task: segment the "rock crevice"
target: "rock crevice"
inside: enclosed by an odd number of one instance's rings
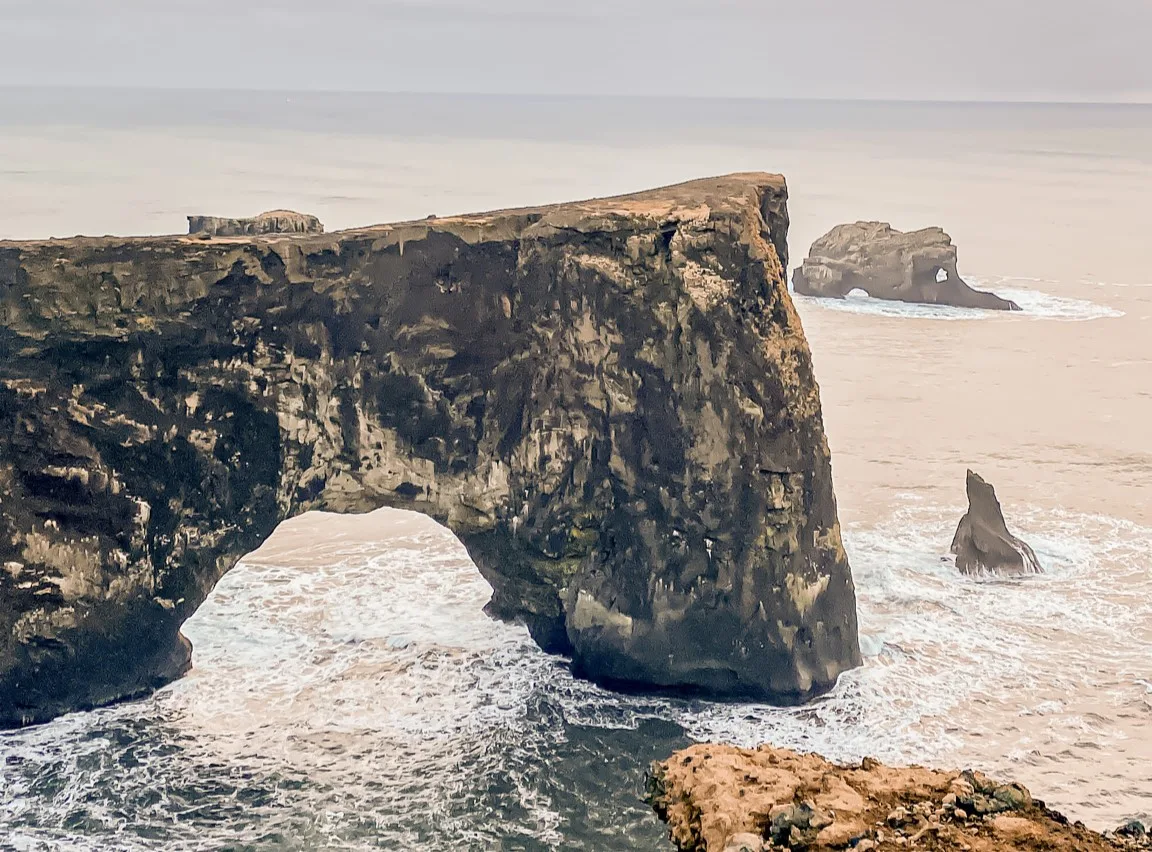
[[[571,654],[579,671],[600,680],[797,702],[832,686],[840,672],[859,663],[854,592],[838,526],[827,447],[809,351],[784,283],[786,188],[780,177],[756,173],[704,180],[621,198],[374,227],[325,235],[71,239],[0,245],[0,724],[21,724],[147,691],[181,673],[189,662],[178,628],[240,557],[259,546],[281,520],[312,509],[359,513],[387,505],[420,511],[444,523],[460,538],[493,588],[492,614],[525,622],[542,647]]]

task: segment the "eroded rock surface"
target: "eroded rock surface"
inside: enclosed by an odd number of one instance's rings
[[[542,647],[572,654],[578,670],[595,679],[796,702],[830,687],[842,671],[859,663],[854,590],[839,531],[818,391],[805,338],[785,286],[786,189],[782,178],[760,173],[705,180],[626,197],[482,215],[451,217],[326,235],[211,239],[177,237],[0,243],[0,720],[12,726],[137,693],[180,674],[188,661],[178,630],[221,576],[286,518],[311,509],[358,513],[387,505],[423,512],[453,529],[493,587],[491,613],[526,622]]]
[[[961,519],[951,545],[951,551],[956,557],[956,564],[961,573],[972,574],[985,572],[1002,573],[1042,573],[1042,568],[1034,552],[1030,546],[1009,532],[993,486],[969,469],[966,476],[966,489],[970,507]]]
[[[862,221],[837,226],[813,243],[808,256],[793,273],[793,287],[797,293],[819,297],[842,298],[858,288],[873,298],[991,310],[1021,310],[1017,304],[991,293],[972,289],[957,272],[957,251],[948,234],[936,227],[906,233],[894,229],[887,223]]]
[[[1113,852],[1117,849],[1150,849],[1152,844],[1143,826],[1134,822],[1103,836],[1050,810],[1019,784],[995,782],[980,772],[888,767],[868,758],[856,766],[838,766],[817,755],[805,755],[768,746],[748,750],[722,745],[701,744],[690,747],[653,766],[648,777],[648,800],[668,824],[673,845],[684,852],[760,852],[764,850],[891,852],[898,850],[965,850],[969,852],[1002,852],[1008,850],[1065,850],[1069,852]]]
[[[275,234],[320,234],[324,232],[323,226],[316,216],[288,210],[268,211],[251,218],[231,218],[208,216],[188,216],[189,234],[199,234],[207,236],[245,236]]]

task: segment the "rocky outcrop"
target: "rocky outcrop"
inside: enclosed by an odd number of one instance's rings
[[[957,251],[948,234],[939,228],[929,228],[907,233],[895,230],[887,223],[863,221],[836,227],[812,244],[808,258],[793,273],[793,287],[798,294],[841,299],[858,288],[873,298],[991,310],[1021,310],[1017,304],[988,292],[972,289],[957,272]]]
[[[1041,565],[1031,547],[1008,531],[1001,507],[993,487],[973,471],[967,470],[966,489],[969,502],[969,509],[961,519],[951,545],[951,553],[955,554],[957,568],[966,575],[985,572],[1002,573],[1042,573]]]
[[[226,571],[285,519],[311,509],[358,513],[386,505],[424,512],[455,531],[492,587],[491,613],[524,621],[543,648],[571,654],[579,672],[599,680],[795,702],[824,690],[859,659],[853,584],[840,536],[817,386],[805,337],[785,286],[786,187],[779,176],[743,173],[619,198],[312,235],[216,239],[176,237],[0,243],[0,720],[10,726],[143,692],[179,674],[189,663],[178,629]]]
[[[649,801],[669,826],[671,840],[682,852],[758,852],[772,850],[891,852],[898,850],[952,850],[970,852],[1003,852],[1007,850],[1064,850],[1082,852],[1113,852],[1118,849],[1152,849],[1152,844],[1140,823],[1130,823],[1114,833],[1100,835],[1046,807],[1019,784],[995,782],[979,772],[937,771],[918,767],[892,768],[867,758],[858,766],[837,766],[820,757],[764,746],[751,751],[723,745],[694,745],[651,767],[647,784]]]
[[[200,234],[206,236],[247,236],[271,234],[320,234],[324,232],[323,226],[316,216],[288,210],[268,211],[251,218],[227,218],[208,216],[188,216],[189,234]]]

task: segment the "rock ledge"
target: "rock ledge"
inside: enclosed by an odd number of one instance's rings
[[[893,768],[867,758],[858,766],[837,766],[816,755],[806,755],[765,746],[750,751],[730,746],[701,744],[681,750],[666,761],[654,764],[648,776],[648,801],[668,824],[674,845],[683,852],[759,852],[773,850],[892,852],[899,850],[966,850],[970,852],[1002,852],[1006,850],[1066,850],[1070,852],[1114,852],[1118,849],[1152,849],[1152,842],[1141,824],[1132,822],[1113,833],[1101,835],[1054,812],[1018,784],[999,783],[976,771],[950,772],[913,767]]]
[[[320,234],[324,232],[323,226],[316,216],[288,210],[274,210],[265,212],[250,218],[230,218],[198,215],[188,216],[189,234],[201,234],[207,236],[249,236],[271,234]]]

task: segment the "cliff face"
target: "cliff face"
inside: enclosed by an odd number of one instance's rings
[[[0,244],[0,723],[14,726],[147,691],[185,671],[191,650],[178,631],[220,577],[286,518],[311,509],[358,513],[387,505],[424,512],[452,528],[493,587],[492,614],[524,620],[544,648],[572,654],[579,671],[598,679],[796,702],[827,688],[859,659],[853,586],[839,531],[817,389],[804,336],[785,287],[786,188],[779,176],[746,173],[607,200],[370,228],[321,236],[106,238]]]

